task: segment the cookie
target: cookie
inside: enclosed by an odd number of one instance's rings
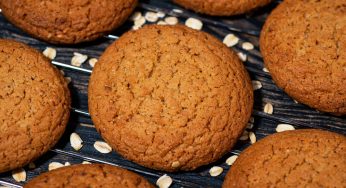
[[[335,1],[323,0],[318,1],[312,0],[301,1],[299,0],[290,0],[282,3],[271,13],[263,28],[260,39],[260,46],[266,67],[268,68],[276,84],[281,88],[289,95],[296,100],[318,110],[338,115],[346,115],[346,7],[346,0],[333,0]]]
[[[220,0],[216,1],[208,0],[172,0],[176,3],[184,7],[185,8],[193,10],[197,12],[206,14],[214,16],[226,16],[237,15],[245,13],[255,9],[259,7],[262,7],[270,3],[273,0]]]
[[[15,25],[35,37],[51,43],[68,44],[72,44],[94,40],[110,32],[123,24],[134,9],[137,3],[137,0],[77,0],[53,0],[49,1],[33,0],[0,0],[0,7],[4,16]]]
[[[267,137],[252,145],[242,152],[235,162],[226,176],[223,186],[223,188],[242,187],[346,187],[346,137],[338,134],[326,131],[308,129],[302,130],[288,131],[274,134]]]
[[[63,133],[69,118],[70,96],[67,84],[59,71],[53,67],[49,60],[39,52],[26,45],[10,40],[0,39],[0,123],[0,173],[24,166],[30,162],[36,159],[55,145]]]
[[[165,171],[192,170],[200,166],[208,164],[218,159],[231,149],[244,129],[250,117],[253,104],[253,93],[251,84],[248,74],[236,54],[215,38],[208,34],[190,29],[184,26],[163,26],[151,25],[137,31],[131,31],[125,34],[108,48],[99,60],[92,73],[89,84],[88,93],[89,112],[97,129],[104,139],[119,153],[126,158],[146,167]]]
[[[88,187],[121,188],[155,188],[145,178],[127,170],[123,169],[113,166],[101,164],[81,164],[61,168],[41,174],[27,183],[23,188],[44,188],[48,187],[52,188],[69,187],[71,188],[76,187]]]

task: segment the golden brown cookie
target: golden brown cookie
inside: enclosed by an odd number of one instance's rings
[[[137,4],[137,0],[48,0],[0,0],[0,8],[7,19],[17,26],[33,36],[51,43],[72,44],[89,41],[91,41],[108,33],[120,26],[129,16]]]
[[[308,129],[304,130],[288,131],[271,135],[250,146],[250,147],[243,151],[235,162],[226,176],[223,186],[223,188],[231,188],[235,187],[239,188],[246,187],[321,187],[346,187],[346,137],[342,135],[326,131]]]
[[[113,166],[101,164],[81,164],[61,168],[41,174],[27,183],[23,188],[44,188],[48,187],[53,188],[59,188],[63,187],[70,188],[91,187],[96,188],[96,187],[111,188],[155,188],[145,178],[127,170],[123,169]]]
[[[287,0],[280,4],[271,14],[267,20],[261,34],[260,44],[265,63],[269,70],[276,84],[296,100],[318,110],[340,115],[346,115],[346,0],[322,0],[318,1],[312,0],[303,1],[299,0]]]
[[[136,31],[132,31],[127,33],[109,47],[101,57],[94,69],[89,84],[89,110],[97,129],[108,143],[119,153],[128,159],[147,167],[167,171],[192,170],[202,165],[208,164],[218,159],[232,148],[245,127],[251,114],[253,103],[253,92],[248,74],[236,54],[215,38],[208,34],[190,29],[184,26],[148,26]]]
[[[48,59],[39,52],[26,45],[10,40],[0,39],[0,139],[0,173],[24,166],[37,158],[55,145],[63,133],[69,118],[70,96],[68,88],[64,78],[58,70],[52,66]]]
[[[188,9],[190,9],[200,13],[202,13],[214,16],[227,16],[243,14],[259,7],[262,7],[270,3],[273,0],[172,0],[176,3]]]

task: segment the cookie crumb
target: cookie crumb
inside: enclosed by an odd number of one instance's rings
[[[166,174],[165,174],[159,178],[156,182],[156,185],[160,188],[167,188],[171,186],[169,185],[171,185],[173,181],[171,177]]]
[[[242,141],[247,140],[249,139],[249,135],[248,131],[244,130],[244,132],[243,132],[241,137],[238,139]]]
[[[239,41],[239,38],[237,37],[233,34],[228,34],[228,36],[227,34],[223,40],[223,43],[228,47],[232,47],[236,45]]]
[[[252,43],[248,42],[244,42],[242,45],[242,48],[245,50],[253,50],[254,49],[254,45]]]
[[[179,20],[178,22],[178,19],[175,17],[170,16],[172,17],[167,17],[163,20],[168,24],[170,25],[174,25],[178,24]]]
[[[213,177],[219,176],[223,171],[223,168],[218,166],[216,166],[212,167],[209,171],[209,174]]]
[[[295,130],[294,126],[293,126],[289,124],[278,124],[276,128],[276,132],[281,132],[286,131]]]
[[[71,147],[75,149],[77,151],[79,151],[83,146],[82,144],[83,142],[79,135],[76,133],[72,133],[70,136],[70,141]]]
[[[49,47],[47,47],[43,52],[44,56],[45,56],[51,60],[52,60],[56,57],[57,51],[56,53],[56,49]]]
[[[172,164],[173,169],[174,168],[178,168],[180,166],[180,162],[178,161],[174,161]]]
[[[103,154],[110,153],[112,150],[112,148],[105,142],[100,141],[96,141],[94,144],[94,148],[101,153],[105,153]]]
[[[226,160],[226,164],[230,166],[234,164],[234,163],[238,157],[237,155],[234,155],[230,157]]]
[[[12,176],[16,182],[22,182],[26,181],[26,171],[22,168],[17,169],[12,171]]]
[[[263,111],[268,114],[273,114],[273,105],[271,103],[267,103],[264,107]]]
[[[257,90],[262,88],[262,86],[261,82],[256,80],[252,80],[252,82],[253,90]]]
[[[203,23],[199,20],[195,18],[188,18],[185,23],[186,26],[196,30],[201,30],[203,26]]]
[[[48,171],[49,171],[63,167],[64,167],[64,164],[57,162],[51,162],[48,166]]]
[[[68,85],[69,84],[70,84],[72,80],[71,77],[64,77]]]

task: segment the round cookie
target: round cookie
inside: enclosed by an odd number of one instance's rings
[[[52,0],[48,1],[36,0],[0,0],[0,7],[5,17],[17,26],[33,36],[51,43],[68,44],[73,44],[82,42],[91,41],[104,35],[110,32],[123,24],[136,6],[138,0]]]
[[[89,84],[89,111],[97,129],[105,140],[119,153],[126,158],[147,167],[167,171],[192,170],[200,166],[208,164],[218,159],[231,149],[244,129],[250,117],[253,104],[253,93],[251,84],[248,74],[236,54],[215,38],[208,34],[190,29],[184,26],[156,26],[152,25],[139,30],[126,33],[106,50],[93,70]]]
[[[44,188],[48,187],[52,188],[69,187],[89,187],[130,188],[155,188],[146,179],[141,176],[127,170],[123,169],[113,166],[101,164],[81,164],[61,168],[41,174],[27,183],[23,188]]]
[[[323,0],[318,1],[312,0],[303,1],[297,0],[289,0],[282,3],[273,11],[267,20],[261,34],[260,45],[265,64],[269,70],[276,84],[292,97],[298,101],[318,110],[340,115],[346,115],[346,7],[346,0],[333,0],[335,1]]]
[[[200,13],[202,13],[214,16],[226,16],[237,15],[245,13],[255,9],[259,7],[262,7],[270,3],[273,0],[219,0],[215,1],[211,0],[172,0],[176,3],[188,9],[190,9]]]
[[[37,158],[55,145],[63,133],[68,122],[70,111],[70,96],[68,88],[64,78],[58,70],[51,65],[50,61],[39,52],[26,45],[14,41],[8,40],[0,39],[0,121],[0,173],[24,166]]]
[[[342,135],[326,131],[308,129],[304,130],[288,131],[271,135],[252,145],[243,151],[235,162],[226,176],[223,186],[223,188],[242,187],[346,187],[346,137]]]

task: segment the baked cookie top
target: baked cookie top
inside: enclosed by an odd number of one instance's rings
[[[262,7],[270,3],[273,0],[172,0],[176,3],[188,9],[191,9],[197,12],[206,14],[214,16],[228,16],[242,14],[250,11],[259,7]]]
[[[48,59],[39,52],[26,45],[10,40],[0,39],[0,123],[0,172],[3,172],[24,166],[44,153],[56,143],[64,132],[69,117],[70,97],[68,88],[64,78],[58,70],[52,66]]]
[[[147,167],[167,171],[192,170],[202,165],[208,164],[218,159],[224,154],[231,149],[244,129],[251,114],[253,103],[253,93],[251,84],[248,74],[236,54],[215,38],[208,34],[190,29],[184,26],[159,26],[151,25],[138,30],[126,33],[106,50],[93,70],[89,85],[89,110],[97,129],[108,143],[119,153],[128,159]]]
[[[44,173],[38,176],[27,183],[23,188],[44,188],[48,187],[53,188],[67,188],[92,187],[115,188],[155,188],[146,179],[141,176],[127,170],[119,168],[114,166],[99,164],[82,164],[78,165],[75,165],[64,167]]]
[[[0,0],[0,8],[7,19],[17,26],[33,36],[51,43],[71,44],[94,40],[94,39],[98,38],[120,26],[129,16],[137,4],[137,0],[48,0]]]
[[[318,130],[307,129],[307,130],[288,131],[271,135],[257,142],[242,152],[235,162],[226,176],[223,186],[223,188],[242,187],[341,187],[346,187],[346,137],[342,135],[330,132]]]
[[[260,45],[264,60],[276,84],[296,100],[319,110],[335,114],[342,115],[346,114],[346,0],[319,0],[321,1],[309,0],[304,1],[296,0],[286,0],[277,7],[271,14],[267,20],[261,34]]]

